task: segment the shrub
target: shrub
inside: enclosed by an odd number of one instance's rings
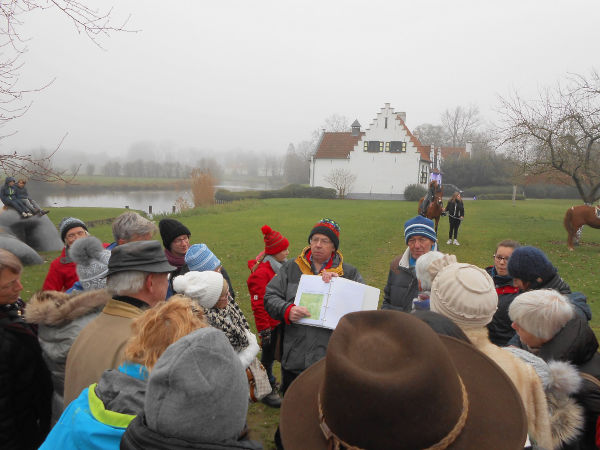
[[[412,184],[405,187],[404,193],[404,199],[408,201],[417,201],[421,198],[425,196],[427,192],[426,188],[421,185],[417,184]]]
[[[512,193],[508,194],[504,193],[499,193],[497,194],[483,194],[479,196],[476,196],[477,200],[512,200]],[[525,197],[521,194],[517,194],[516,196],[516,200],[525,200]]]

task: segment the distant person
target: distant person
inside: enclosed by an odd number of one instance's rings
[[[16,182],[15,177],[6,177],[4,185],[0,189],[0,200],[8,207],[12,207],[24,218],[32,217],[33,213],[26,206],[22,201],[18,199],[16,189]]]
[[[457,239],[458,230],[461,223],[464,218],[464,206],[461,195],[458,191],[455,191],[446,206],[445,210],[448,214],[449,220],[449,238],[447,242],[448,245],[452,244],[456,245],[460,245]]]
[[[195,330],[208,326],[200,311],[194,311],[194,306],[191,300],[180,295],[171,300],[147,311],[132,323],[132,335],[127,344],[124,352],[126,361],[117,368],[104,371],[96,382],[85,388],[81,393],[66,409],[40,449],[118,449],[123,434],[128,424],[143,410],[148,377],[159,358],[170,345]]]
[[[404,233],[405,241],[408,246],[402,255],[396,257],[390,264],[390,269],[387,282],[384,291],[384,299],[381,309],[390,309],[408,312],[412,311],[412,300],[418,296],[418,281],[415,272],[415,265],[419,257],[436,248],[437,237],[433,221],[421,216],[415,216],[404,223]]]
[[[74,217],[68,217],[62,219],[58,226],[61,239],[65,245],[59,257],[53,260],[50,266],[49,270],[42,287],[42,290],[46,290],[65,291],[70,288],[79,280],[76,271],[76,265],[71,258],[69,253],[71,245],[77,240],[89,235],[86,224],[81,220]]]
[[[116,246],[131,242],[143,240],[151,240],[157,229],[156,225],[151,221],[132,211],[127,211],[118,216],[113,222],[112,229],[114,240],[106,249],[111,250]]]
[[[264,296],[267,285],[287,260],[289,253],[289,241],[279,232],[271,229],[267,224],[260,229],[263,235],[264,248],[257,258],[248,262],[251,273],[247,280],[247,284],[256,326],[261,342],[261,362],[266,369],[273,392],[262,400],[267,405],[273,407],[280,407],[281,399],[277,393],[277,382],[272,370],[275,359],[275,350],[280,322],[269,315],[264,308]]]
[[[22,269],[21,261],[10,252],[0,248],[0,446],[4,449],[16,449],[23,450],[36,449],[43,441],[50,429],[52,388],[51,376],[42,356],[42,352],[34,328],[23,320],[21,302],[19,295],[23,288],[20,280]]]
[[[25,204],[26,207],[34,214],[42,216],[49,213],[49,211],[43,209],[38,205],[36,201],[32,199],[29,195],[26,187],[25,186],[27,182],[25,179],[19,179],[16,185],[16,194],[18,199]]]
[[[124,347],[131,334],[131,323],[148,309],[164,301],[168,284],[168,273],[174,269],[168,262],[158,241],[138,241],[118,246],[112,251],[108,264],[107,289],[113,295],[97,318],[91,321],[80,333],[70,349],[66,362],[64,400],[66,406],[78,396],[82,390],[98,379],[104,370],[118,367],[124,360]]]
[[[513,285],[513,280],[508,271],[508,263],[514,250],[521,245],[516,241],[507,239],[498,243],[495,251],[493,255],[493,265],[485,268],[486,271],[493,279],[498,297],[498,309],[494,315],[491,322],[487,325],[490,339],[495,345],[502,346],[506,346],[515,333],[508,312],[510,304],[519,293],[519,288]]]
[[[431,201],[433,201],[437,184],[436,180],[432,180],[429,185],[428,191],[422,202],[420,214],[425,217],[427,213],[427,210]]]

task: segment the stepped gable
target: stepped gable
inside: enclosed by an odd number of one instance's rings
[[[349,154],[360,140],[365,133],[361,132],[358,136],[353,136],[351,132],[324,132],[320,143],[314,158],[323,159],[343,159],[348,158]]]
[[[420,154],[422,160],[426,161],[431,162],[430,156],[431,146],[421,144],[421,143],[416,136],[414,136],[398,113],[396,116],[396,118],[404,128],[408,137],[417,150]]]

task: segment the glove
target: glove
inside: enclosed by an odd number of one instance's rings
[[[259,332],[259,334],[261,341],[261,348],[265,345],[270,345],[271,341],[271,329],[269,328]]]

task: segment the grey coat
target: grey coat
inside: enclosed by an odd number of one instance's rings
[[[408,267],[409,249],[407,248],[403,255],[395,258],[390,264],[390,269],[387,283],[384,289],[384,299],[381,309],[387,309],[407,312],[411,312],[413,299],[418,295],[418,283],[414,267]]]
[[[65,367],[67,356],[72,344],[85,326],[99,314],[105,304],[111,297],[104,289],[95,291],[87,291],[79,294],[71,295],[56,291],[42,291],[35,294],[28,303],[25,312],[25,317],[27,322],[38,325],[38,336],[44,360],[50,370],[54,387],[53,408],[53,419],[57,419],[63,411],[63,398],[65,375]]]
[[[328,343],[333,330],[329,329],[292,323],[284,325],[282,358],[281,362],[283,369],[297,373],[301,372],[325,356]],[[302,272],[296,260],[289,260],[283,264],[277,275],[267,285],[264,297],[264,305],[267,312],[270,316],[283,323],[286,310],[293,304]],[[349,264],[342,263],[343,277],[357,282],[364,283],[363,278],[356,268]]]

